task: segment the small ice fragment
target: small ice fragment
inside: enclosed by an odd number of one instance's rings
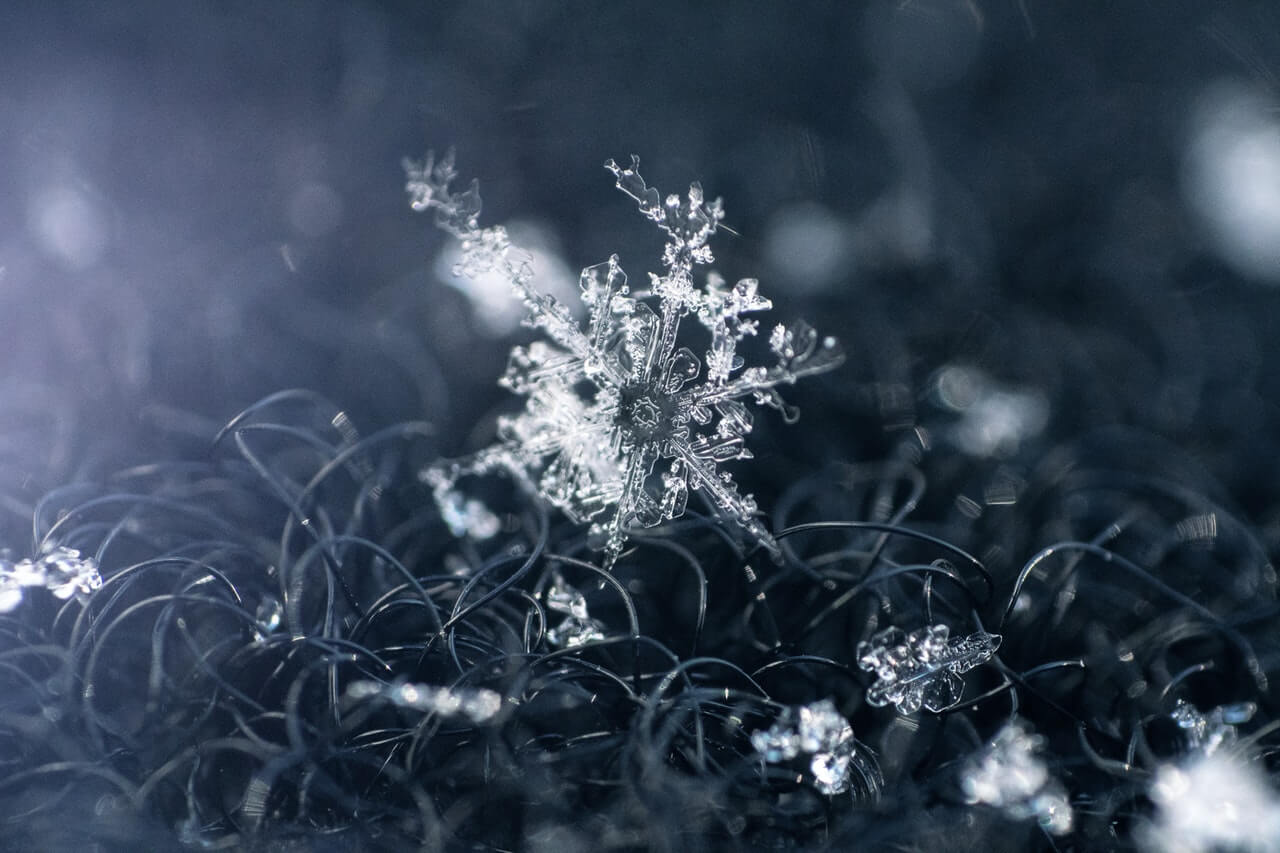
[[[800,753],[800,737],[792,722],[790,709],[786,709],[770,728],[754,732],[750,738],[753,748],[770,764],[790,760]]]
[[[448,688],[408,682],[385,684],[370,680],[357,680],[348,686],[345,693],[346,699],[360,701],[378,697],[399,707],[426,713],[466,717],[474,723],[482,723],[495,716],[501,707],[501,696],[494,691],[484,688]]]
[[[1256,711],[1257,705],[1251,702],[1236,703],[1214,708],[1207,714],[1200,712],[1196,706],[1180,698],[1169,715],[1186,737],[1189,748],[1208,754],[1214,753],[1221,747],[1233,744],[1237,739],[1236,725],[1250,721]]]
[[[255,613],[255,640],[261,642],[279,629],[282,622],[283,610],[281,603],[278,599],[270,595],[264,595],[257,607]]]
[[[563,578],[557,573],[547,593],[547,608],[555,612],[568,614],[579,619],[584,619],[588,618],[586,598],[580,591],[566,583]]]

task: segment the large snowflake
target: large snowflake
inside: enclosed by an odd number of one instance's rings
[[[619,189],[638,202],[640,211],[667,234],[662,275],[650,273],[647,290],[631,290],[616,255],[581,272],[581,299],[589,316],[584,330],[564,305],[533,287],[531,267],[500,227],[480,228],[478,184],[455,194],[448,186],[456,176],[451,155],[436,163],[430,155],[424,163],[405,163],[414,210],[435,210],[438,224],[461,241],[460,275],[500,273],[528,309],[527,324],[541,330],[547,339],[514,348],[501,384],[527,399],[523,412],[499,420],[499,442],[470,457],[434,466],[423,474],[454,531],[493,526],[479,506],[460,497],[455,488],[460,477],[497,471],[510,473],[576,522],[591,525],[592,541],[604,551],[606,568],[613,566],[630,532],[682,516],[691,490],[702,494],[720,517],[732,520],[750,537],[776,555],[779,546],[759,519],[753,496],[741,493],[720,464],[752,456],[744,442],[753,425],[745,400],[778,409],[790,423],[798,414],[779,397],[775,387],[837,366],[843,358],[837,343],[802,323],[774,326],[768,341],[777,363],[770,367],[746,367],[736,348],[745,337],[758,334],[758,321],[743,316],[772,308],[751,278],[729,287],[712,271],[695,287],[693,268],[713,261],[708,242],[724,218],[720,200],[706,202],[700,184],[692,184],[686,198],[659,195],[638,173],[638,157],[627,169],[607,161]],[[681,322],[693,315],[711,338],[702,360],[681,341]]]

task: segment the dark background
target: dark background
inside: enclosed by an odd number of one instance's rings
[[[455,146],[461,174],[480,178],[487,223],[518,219],[541,229],[551,255],[572,271],[619,252],[633,279],[656,267],[660,242],[600,166],[639,153],[649,182],[675,193],[695,179],[725,200],[733,235],[717,241],[718,267],[729,279],[755,274],[783,317],[804,313],[851,353],[843,369],[800,393],[810,440],[793,445],[800,457],[874,459],[910,428],[956,414],[937,404],[937,372],[950,365],[1038,407],[1021,441],[966,451],[978,457],[1028,453],[1117,424],[1167,444],[1169,458],[1215,477],[1251,520],[1269,525],[1275,496],[1280,260],[1280,135],[1275,66],[1280,14],[1271,2],[1053,3],[1007,0],[828,3],[180,3],[166,2],[6,4],[0,15],[0,395],[9,494],[24,503],[53,484],[158,456],[193,453],[236,411],[278,388],[309,387],[330,396],[366,431],[405,418],[434,422],[446,453],[484,441],[489,414],[513,402],[493,384],[519,331],[495,338],[464,294],[441,280],[443,237],[405,204],[400,158]]]

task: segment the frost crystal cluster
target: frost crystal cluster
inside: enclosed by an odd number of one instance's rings
[[[101,587],[102,581],[96,561],[90,557],[82,557],[77,550],[56,545],[35,559],[24,559],[16,563],[0,558],[0,613],[12,611],[22,602],[26,588],[46,588],[60,599],[67,599],[76,594],[84,596]]]
[[[1043,744],[1043,738],[1028,731],[1021,722],[1016,720],[1005,725],[990,743],[969,760],[962,773],[961,786],[969,803],[985,804],[999,809],[1015,820],[1035,817],[1044,829],[1053,834],[1065,834],[1072,829],[1073,813],[1064,788],[1053,778],[1038,754]]]
[[[829,698],[808,705],[785,708],[770,729],[757,731],[751,735],[752,746],[767,763],[779,763],[792,760],[802,753],[810,756],[809,769],[816,788],[824,795],[833,796],[849,789],[851,772],[855,767],[861,771],[864,779],[873,781],[872,787],[878,787],[878,775],[864,767],[865,763],[858,752],[852,728]]]
[[[1211,755],[1221,747],[1233,745],[1237,739],[1236,725],[1249,722],[1258,707],[1252,702],[1236,703],[1215,708],[1207,714],[1202,713],[1192,704],[1180,698],[1170,716],[1184,734],[1190,749]]]
[[[371,680],[360,680],[349,684],[345,695],[349,700],[358,701],[377,698],[400,707],[425,713],[434,713],[446,716],[462,716],[474,723],[482,723],[496,715],[501,707],[501,696],[494,691],[484,688],[447,688],[407,682],[386,684]]]
[[[911,714],[923,707],[933,712],[940,712],[958,704],[965,686],[961,675],[990,659],[1001,644],[1001,636],[980,631],[963,638],[949,639],[949,627],[943,623],[919,629],[908,634],[896,627],[887,628],[858,644],[856,651],[859,668],[875,673],[876,680],[867,691],[866,701],[873,706],[895,705],[901,714]]]
[[[618,188],[637,202],[641,212],[666,234],[662,274],[650,273],[648,287],[632,290],[616,256],[582,271],[579,294],[589,317],[583,329],[564,305],[534,287],[531,267],[500,227],[479,228],[480,199],[476,183],[458,194],[448,188],[456,173],[450,156],[436,163],[430,156],[423,164],[405,163],[413,209],[435,211],[437,224],[460,240],[463,255],[457,271],[467,275],[501,273],[527,310],[527,322],[546,338],[514,349],[501,384],[527,399],[523,412],[499,421],[499,442],[475,455],[423,472],[439,504],[456,516],[460,505],[454,488],[461,477],[504,470],[577,522],[587,524],[611,567],[633,529],[651,527],[683,515],[691,491],[701,493],[716,512],[776,555],[779,547],[760,521],[754,498],[741,492],[720,464],[752,456],[744,444],[753,422],[746,401],[779,409],[790,423],[798,415],[781,400],[776,387],[835,367],[843,359],[838,345],[802,323],[775,326],[767,337],[776,363],[746,368],[737,346],[758,331],[758,321],[747,316],[772,308],[749,277],[730,287],[712,272],[696,285],[693,270],[714,260],[708,242],[724,218],[720,200],[708,202],[696,182],[685,196],[662,196],[641,178],[636,157],[627,169],[607,161]],[[681,342],[683,321],[693,317],[710,339],[701,357]]]
[[[547,632],[547,639],[552,645],[570,648],[579,646],[587,642],[604,639],[603,624],[589,616],[585,597],[579,590],[565,582],[557,573],[546,595],[547,609],[552,612],[564,614],[564,618],[558,625]]]

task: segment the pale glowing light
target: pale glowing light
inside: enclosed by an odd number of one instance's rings
[[[317,182],[309,182],[298,187],[289,200],[288,215],[290,223],[295,230],[306,237],[317,238],[323,237],[336,230],[342,221],[343,213],[342,197],[331,186]]]
[[[1275,105],[1239,86],[1222,83],[1210,89],[1201,97],[1193,116],[1193,129],[1186,154],[1184,191],[1188,204],[1197,214],[1221,257],[1243,274],[1280,285],[1280,122]]]
[[[948,365],[936,374],[933,391],[936,399],[945,409],[960,415],[960,419],[942,431],[947,439],[965,453],[980,457],[1007,456],[1016,453],[1022,441],[1038,435],[1047,425],[1049,417],[1049,404],[1044,394],[1038,390],[1003,386],[978,369],[959,365]]]
[[[83,270],[92,266],[101,258],[108,241],[106,217],[100,206],[84,192],[67,186],[53,186],[42,189],[34,195],[28,205],[28,227],[40,248],[47,254],[73,270]]]
[[[824,207],[814,203],[803,203],[784,208],[771,219],[765,238],[765,254],[771,266],[786,276],[792,289],[803,292],[823,289],[837,282],[849,259],[850,241],[849,228]]]

